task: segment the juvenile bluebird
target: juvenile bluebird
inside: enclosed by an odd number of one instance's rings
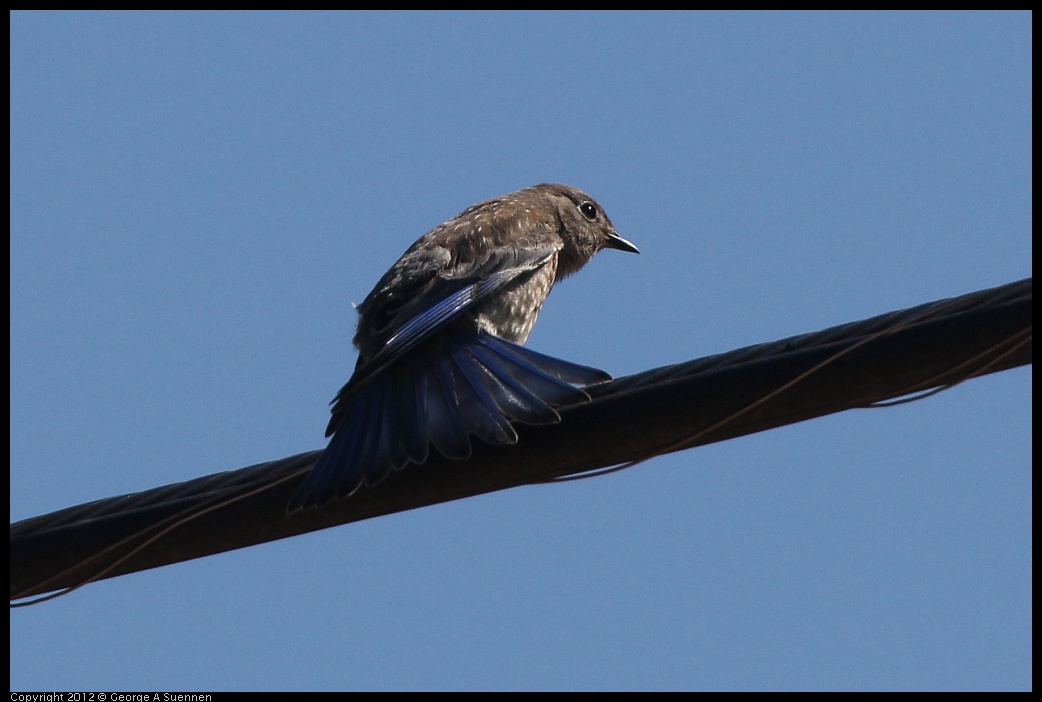
[[[601,206],[585,192],[562,184],[541,184],[474,205],[417,240],[380,280],[357,309],[360,315],[354,343],[360,354],[353,374],[334,399],[326,436],[332,436],[330,444],[290,500],[287,510],[291,512],[350,496],[363,485],[374,486],[394,470],[425,462],[432,446],[448,459],[465,459],[471,455],[471,434],[491,444],[514,444],[518,437],[512,423],[549,424],[561,420],[556,409],[590,400],[581,387],[612,379],[603,371],[550,357],[524,348],[542,304],[557,281],[579,270],[603,247],[638,253],[636,246],[619,236]]]

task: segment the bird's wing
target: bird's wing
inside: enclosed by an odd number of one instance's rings
[[[366,383],[411,350],[467,311],[512,283],[542,268],[559,250],[560,244],[549,242],[539,246],[513,247],[493,251],[470,266],[460,267],[446,274],[438,274],[418,288],[404,304],[400,300],[384,313],[386,320],[381,324],[380,335],[383,339],[382,345],[375,354],[357,367],[353,376],[334,401],[336,405],[354,393],[356,388]]]

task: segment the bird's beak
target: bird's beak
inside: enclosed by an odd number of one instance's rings
[[[632,243],[618,235],[613,229],[608,235],[605,247],[627,252],[640,254],[638,248]]]

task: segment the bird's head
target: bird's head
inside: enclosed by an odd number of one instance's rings
[[[565,245],[560,253],[558,264],[558,277],[575,272],[591,259],[600,249],[611,248],[633,253],[640,253],[635,245],[620,236],[603,208],[588,194],[574,187],[558,184],[540,184],[531,189],[548,198],[555,211],[560,235]]]

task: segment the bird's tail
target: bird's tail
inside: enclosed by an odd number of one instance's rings
[[[467,459],[471,454],[471,434],[491,444],[508,444],[518,441],[513,424],[551,424],[561,420],[556,409],[590,400],[581,387],[611,380],[609,373],[541,354],[495,336],[479,332],[452,331],[422,345],[363,386],[351,397],[328,447],[288,503],[289,512],[325,504],[351,495],[363,485],[375,486],[393,470],[400,470],[411,463],[422,464],[427,458],[430,445],[449,459]]]

